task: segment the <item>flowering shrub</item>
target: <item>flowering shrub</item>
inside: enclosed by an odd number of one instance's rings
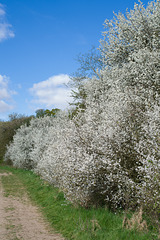
[[[140,176],[143,176],[143,180],[139,185],[139,195],[138,197],[139,201],[145,210],[147,210],[151,215],[155,222],[158,218],[159,220],[160,208],[160,167],[160,137],[159,139],[160,133],[160,124],[159,120],[160,112],[160,108],[159,104],[155,104],[154,106],[150,106],[146,114],[146,121],[142,126],[142,133],[138,146],[137,144],[137,149],[141,156],[141,166],[139,166],[138,171]]]
[[[84,87],[86,95],[85,100],[85,111],[80,109],[73,119],[69,119],[68,114],[61,111],[55,118],[51,117],[46,117],[32,120],[29,127],[23,126],[19,129],[14,137],[13,142],[8,148],[5,159],[10,158],[16,167],[31,168],[51,183],[61,188],[69,200],[87,207],[91,204],[97,205],[105,204],[113,208],[129,206],[133,207],[140,203],[147,207],[148,203],[153,204],[156,211],[160,209],[159,189],[160,171],[159,153],[160,141],[160,126],[159,122],[160,104],[160,28],[160,0],[151,2],[146,9],[141,5],[135,4],[134,10],[126,13],[126,17],[121,14],[116,15],[116,18],[112,21],[106,21],[107,30],[104,34],[104,39],[101,44],[105,60],[105,67],[101,72],[101,77],[98,79],[94,78],[84,83]]]
[[[5,158],[5,159],[9,159],[12,160],[14,166],[29,169],[33,169],[36,165],[40,158],[43,152],[46,142],[47,141],[49,140],[47,136],[49,129],[50,125],[51,127],[53,123],[53,118],[49,117],[44,117],[46,118],[38,118],[32,119],[29,126],[24,125],[19,128],[13,138],[13,143],[10,144],[6,153]]]
[[[22,115],[19,115],[15,113],[9,115],[9,121],[3,122],[4,121],[0,121],[0,160],[3,160],[4,154],[5,156],[6,147],[12,140],[16,130],[22,125],[26,123],[27,124],[29,124],[30,120],[31,120],[32,116],[31,117],[27,117]],[[10,164],[10,162],[7,163]]]

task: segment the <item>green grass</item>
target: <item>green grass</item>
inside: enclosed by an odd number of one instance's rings
[[[63,234],[64,237],[69,240],[73,239],[74,240],[153,240],[158,238],[155,233],[152,229],[148,233],[142,232],[137,232],[133,230],[122,229],[123,213],[119,213],[115,214],[106,209],[102,208],[96,209],[85,209],[81,207],[75,207],[71,204],[65,200],[63,193],[56,188],[49,185],[32,172],[30,171],[15,169],[11,167],[1,166],[0,168],[0,172],[12,172],[13,175],[3,176],[2,179],[3,186],[7,195],[11,195],[18,194],[20,197],[26,189],[32,201],[37,204],[43,213],[45,218],[50,222],[51,226],[59,232]]]

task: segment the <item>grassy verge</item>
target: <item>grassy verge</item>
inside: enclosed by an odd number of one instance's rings
[[[68,202],[65,199],[62,192],[61,192],[56,188],[50,186],[33,173],[31,171],[27,171],[5,166],[0,166],[0,172],[11,172],[14,174],[2,178],[3,186],[5,190],[8,195],[16,193],[17,194],[21,194],[25,187],[31,199],[39,206],[45,217],[58,232],[62,233],[64,237],[69,240],[73,239],[76,240],[146,240],[157,239],[156,233],[152,230],[145,232],[137,232],[133,230],[122,229],[123,214],[119,213],[115,214],[103,208],[95,209],[86,209],[79,207],[74,207]]]

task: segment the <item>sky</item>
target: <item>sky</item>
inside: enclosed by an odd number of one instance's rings
[[[8,115],[14,113],[23,114],[27,116],[34,115],[37,109],[50,109],[57,108],[64,109],[68,108],[69,104],[72,100],[70,97],[71,90],[66,85],[70,79],[70,76],[76,71],[79,66],[76,59],[80,53],[85,54],[94,46],[99,48],[100,44],[99,41],[103,38],[102,34],[104,30],[104,23],[105,19],[111,20],[114,16],[113,12],[117,13],[120,12],[125,13],[126,9],[133,9],[135,0],[42,0],[0,0],[0,120],[8,121]],[[143,3],[146,5],[148,1],[144,0]]]

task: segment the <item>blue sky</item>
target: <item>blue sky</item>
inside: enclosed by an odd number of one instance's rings
[[[9,114],[14,112],[27,115],[35,114],[36,110],[41,108],[46,109],[58,108],[65,109],[68,105],[70,90],[62,84],[69,82],[69,75],[76,71],[78,65],[74,58],[80,53],[86,53],[93,46],[99,47],[99,41],[102,37],[104,19],[113,19],[113,12],[125,12],[126,8],[133,9],[135,0],[81,0],[0,0],[0,119],[6,120]],[[146,0],[142,3],[147,4]]]

